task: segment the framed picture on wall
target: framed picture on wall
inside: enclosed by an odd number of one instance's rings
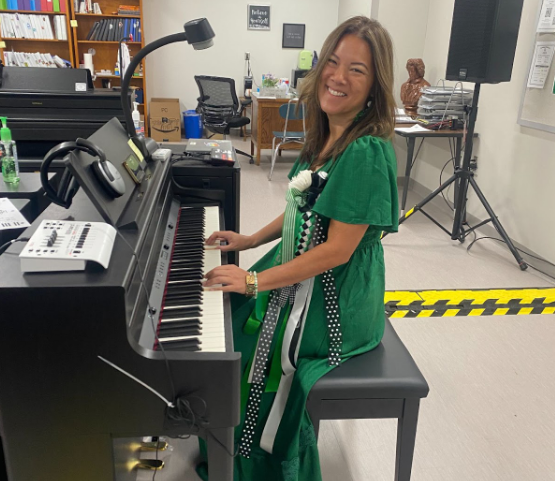
[[[286,48],[303,49],[305,42],[305,24],[283,24],[282,48]]]
[[[248,4],[248,29],[255,30],[270,30],[270,5],[252,5]]]

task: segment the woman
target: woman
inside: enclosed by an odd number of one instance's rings
[[[246,250],[282,237],[281,242],[254,266],[251,274],[233,265],[218,267],[206,275],[205,287],[235,293],[232,298],[235,349],[242,352],[242,418],[235,435],[239,451],[235,464],[235,481],[320,481],[321,477],[315,434],[306,409],[307,395],[316,381],[340,363],[379,345],[384,329],[384,260],[380,239],[382,231],[397,231],[396,161],[390,140],[394,126],[393,69],[392,44],[389,35],[377,21],[355,16],[334,29],[324,44],[318,65],[306,78],[301,99],[307,106],[308,135],[304,149],[288,176],[294,179],[287,195],[288,205],[285,213],[251,237],[229,232],[214,232],[207,241],[210,246],[218,240],[227,241],[222,250]],[[327,173],[327,182],[313,206],[306,191],[316,171]],[[206,480],[206,466],[200,465],[197,472]]]

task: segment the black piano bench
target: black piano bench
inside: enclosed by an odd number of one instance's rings
[[[429,388],[427,383],[411,356],[391,325],[390,321],[386,318],[385,332],[381,344],[373,350],[352,358],[320,379],[311,390],[307,401],[307,405],[317,437],[320,420],[398,418],[395,481],[410,481],[420,400],[428,395]]]

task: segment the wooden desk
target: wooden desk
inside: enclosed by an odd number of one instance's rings
[[[405,172],[404,186],[402,200],[400,208],[402,216],[404,215],[409,185],[411,170],[416,159],[414,152],[415,144],[417,137],[423,140],[427,138],[451,138],[455,140],[455,159],[454,157],[455,167],[461,166],[461,159],[462,141],[464,134],[464,130],[452,130],[448,129],[440,130],[412,131],[409,132],[398,129],[411,127],[411,124],[396,124],[395,129],[395,134],[407,139],[407,156]],[[455,192],[457,192],[458,186],[458,181],[455,185]],[[477,137],[476,132],[473,137]]]
[[[287,98],[257,98],[253,93],[252,100],[251,149],[251,155],[255,156],[256,165],[260,165],[260,153],[262,149],[272,149],[273,131],[284,131],[285,120],[279,114],[279,107],[291,100]],[[299,131],[303,131],[303,124],[302,120],[288,121],[288,130]],[[285,150],[292,149],[301,149],[302,145],[294,143],[283,145],[281,148]]]

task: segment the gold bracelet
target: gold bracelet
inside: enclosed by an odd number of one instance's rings
[[[257,299],[258,290],[258,286],[257,273],[255,272],[249,272],[246,277],[246,291],[245,295],[248,297]]]

